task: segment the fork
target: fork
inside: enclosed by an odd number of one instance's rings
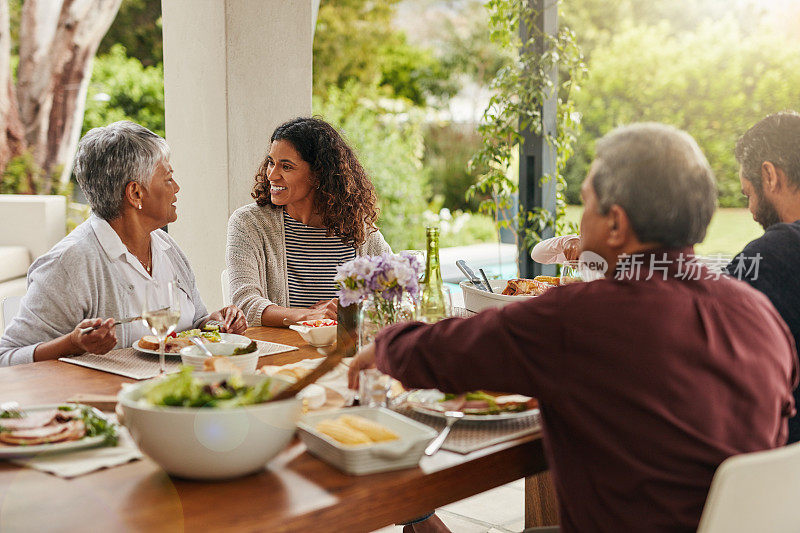
[[[459,411],[446,411],[442,414],[446,417],[446,425],[436,438],[429,444],[424,451],[425,455],[430,456],[437,452],[440,448],[449,434],[453,425],[464,416],[464,413]]]
[[[203,353],[209,357],[213,357],[213,355],[208,349],[202,341],[200,337],[196,336],[192,336],[188,339],[197,346]]]
[[[130,323],[138,320],[142,320],[143,316],[138,316],[130,317],[123,319],[119,319],[115,318],[114,321],[113,326]],[[81,334],[85,334],[90,332],[99,328],[99,326],[92,326],[84,328],[80,330]],[[169,308],[165,307],[154,312],[163,311]]]

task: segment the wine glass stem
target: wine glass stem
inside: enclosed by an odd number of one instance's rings
[[[161,375],[165,374],[165,338],[160,336],[159,341],[159,367],[160,365],[159,374]]]

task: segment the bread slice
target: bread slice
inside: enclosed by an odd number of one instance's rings
[[[208,357],[203,362],[203,371],[212,372],[221,372],[226,373],[241,374],[241,369],[233,363],[232,363],[228,357],[220,356]]]
[[[165,353],[178,353],[183,348],[194,344],[187,338],[175,337],[168,337],[165,344]],[[158,351],[159,349],[159,342],[157,337],[153,335],[145,335],[139,341],[139,347],[143,349]]]
[[[144,335],[139,341],[139,347],[143,349],[152,350],[159,350],[159,343],[158,338],[153,335]]]

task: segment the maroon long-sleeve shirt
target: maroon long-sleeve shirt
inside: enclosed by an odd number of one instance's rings
[[[651,256],[672,261],[667,273],[643,268],[638,279],[607,279],[555,288],[539,297],[464,319],[449,319],[434,325],[411,323],[386,328],[376,339],[377,367],[410,387],[456,392],[485,389],[538,397],[542,411],[545,444],[560,504],[563,532],[615,531],[695,531],[715,469],[730,455],[776,447],[786,442],[788,417],[794,412],[792,390],[798,382],[792,335],[766,297],[743,283],[724,276],[719,279],[680,279],[679,253],[690,254],[691,249],[652,252],[643,258],[646,265]],[[700,278],[715,277],[702,267]]]

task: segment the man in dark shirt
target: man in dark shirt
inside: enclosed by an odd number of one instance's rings
[[[737,143],[735,153],[740,166],[740,180],[743,194],[748,198],[748,206],[754,218],[765,230],[764,235],[748,244],[727,267],[728,273],[745,281],[768,297],[791,330],[796,346],[800,347],[800,230],[800,115],[795,112],[784,112],[768,116],[749,129]],[[800,441],[800,415],[789,420],[789,443]],[[800,402],[800,387],[794,391],[795,403]]]
[[[374,343],[360,352],[350,367],[350,385],[355,385],[359,369],[375,365],[409,387],[436,388],[450,393],[486,389],[538,397],[543,418],[545,446],[560,506],[561,527],[564,532],[609,531],[695,531],[717,465],[730,455],[778,447],[786,441],[786,422],[794,407],[791,391],[798,377],[790,332],[766,297],[742,282],[713,273],[691,259],[692,245],[702,240],[715,207],[713,172],[691,136],[664,125],[644,124],[617,129],[597,143],[597,157],[581,190],[585,206],[581,226],[583,251],[600,255],[609,264],[605,279],[553,288],[544,295],[465,319],[448,319],[433,325],[406,323],[383,329]]]

